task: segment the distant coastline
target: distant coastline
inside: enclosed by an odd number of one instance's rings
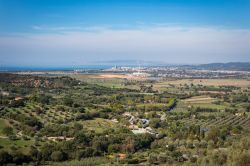
[[[67,66],[63,67],[64,66],[58,67],[27,67],[29,66],[21,67],[16,66],[18,67],[13,66],[9,67],[0,67],[0,72],[10,72],[27,71],[70,71],[79,69],[84,70],[98,70],[107,69],[112,67],[112,65],[85,65],[87,66],[71,67]]]
[[[164,64],[166,65],[154,63],[153,62],[151,63],[146,63],[142,64],[134,63],[123,64],[119,63],[95,64],[87,65],[67,66],[40,66],[42,67],[36,66],[0,66],[0,72],[10,72],[31,71],[65,71],[86,70],[102,70],[109,69],[115,66],[120,67],[125,67],[123,66],[130,67],[177,67],[181,69],[206,70],[220,70],[241,71],[250,71],[250,62],[239,62],[219,63],[198,64],[196,65],[192,64],[188,65],[182,64]]]

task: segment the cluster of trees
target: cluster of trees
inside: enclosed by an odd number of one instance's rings
[[[140,84],[140,92],[149,93],[154,93],[155,91],[153,89],[153,85],[147,86],[142,84],[141,86]]]
[[[239,89],[238,87],[232,86],[218,86],[220,87],[214,86],[207,86],[197,85],[199,86],[195,86],[195,90],[206,91],[213,91],[228,92],[233,92],[231,91]]]
[[[17,127],[20,129],[18,130],[23,130],[25,134],[30,135],[34,135],[36,131],[38,131],[44,126],[42,122],[41,122],[35,117],[28,116],[21,114],[20,114],[17,112],[7,112],[2,115],[2,116],[6,118],[14,120],[20,123],[19,124]]]
[[[5,151],[0,151],[0,164],[9,163],[14,163],[18,164],[31,162],[56,161],[56,162],[68,160],[78,160],[90,157],[99,156],[103,156],[108,153],[110,154],[117,153],[133,153],[140,150],[149,148],[154,139],[151,135],[147,134],[138,135],[134,135],[125,130],[125,133],[121,131],[113,133],[109,133],[109,137],[105,136],[97,135],[93,133],[89,132],[85,132],[81,130],[75,133],[75,139],[71,141],[64,141],[56,143],[57,142],[51,143],[46,143],[39,148],[32,146],[30,150],[28,156],[18,152],[18,155],[14,153],[9,153]]]
[[[17,89],[24,88],[36,88],[38,87],[44,89],[44,88],[48,89],[59,88],[66,88],[78,85],[81,82],[74,79],[66,76],[60,77],[43,77],[27,75],[12,74],[6,73],[0,73],[0,82],[8,84],[9,86],[13,85],[17,87],[19,88]]]
[[[232,100],[233,103],[250,102],[250,99],[248,95],[246,94],[236,94],[238,95],[233,95]]]
[[[211,108],[201,107],[197,107],[192,111],[197,112],[217,112],[220,110]]]
[[[10,153],[6,151],[2,150],[0,150],[0,165],[5,165],[10,163],[14,163],[18,165],[20,165],[24,163],[31,163],[29,162],[33,161],[31,156],[23,154],[24,153],[16,152]]]
[[[52,96],[51,95],[43,94],[45,93],[41,94],[36,93],[31,96],[29,98],[30,101],[33,102],[42,103],[40,104],[47,105],[52,104],[53,100],[54,100]]]

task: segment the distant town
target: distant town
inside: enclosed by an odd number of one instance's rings
[[[206,67],[200,68],[196,66],[157,66],[119,66],[113,65],[115,66],[105,69],[98,69],[84,68],[80,68],[65,70],[32,71],[32,70],[28,71],[24,70],[25,71],[13,71],[11,72],[21,74],[44,75],[52,75],[85,74],[99,74],[104,77],[117,78],[136,79],[140,79],[145,78],[155,80],[155,79],[176,78],[180,79],[183,78],[240,78],[246,78],[250,76],[250,72],[247,67],[247,69],[239,70],[242,68],[235,68],[225,67],[221,68],[215,67],[214,68]]]

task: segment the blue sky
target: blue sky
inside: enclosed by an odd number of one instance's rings
[[[49,65],[75,65],[87,64],[97,61],[127,59],[156,61],[160,61],[168,63],[197,63],[218,62],[241,61],[250,61],[250,50],[249,46],[250,40],[250,0],[125,0],[55,0],[0,0],[0,65],[38,66]]]

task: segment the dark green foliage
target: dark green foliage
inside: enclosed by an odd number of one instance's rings
[[[20,100],[12,100],[9,105],[11,107],[15,107],[15,108],[19,107],[23,107],[25,104],[24,100],[22,99]]]
[[[64,105],[71,107],[73,104],[74,103],[72,98],[69,96],[65,96],[67,97],[64,97],[63,101]]]
[[[56,162],[60,161],[63,161],[67,159],[64,153],[60,151],[54,151],[53,153],[52,151],[51,157],[52,161],[58,161]]]
[[[4,151],[1,150],[0,153],[0,165],[3,165],[7,163],[11,163],[12,161],[12,157],[8,152]]]
[[[150,121],[150,126],[154,128],[159,128],[161,126],[160,121],[161,123],[160,119],[155,118]]]
[[[23,163],[28,163],[32,161],[31,157],[23,154],[24,153],[20,153],[18,152],[12,155],[13,157],[13,163],[18,164],[16,165],[21,165]]]
[[[2,133],[8,136],[13,135],[13,128],[8,126],[6,128],[5,126],[2,130]]]

